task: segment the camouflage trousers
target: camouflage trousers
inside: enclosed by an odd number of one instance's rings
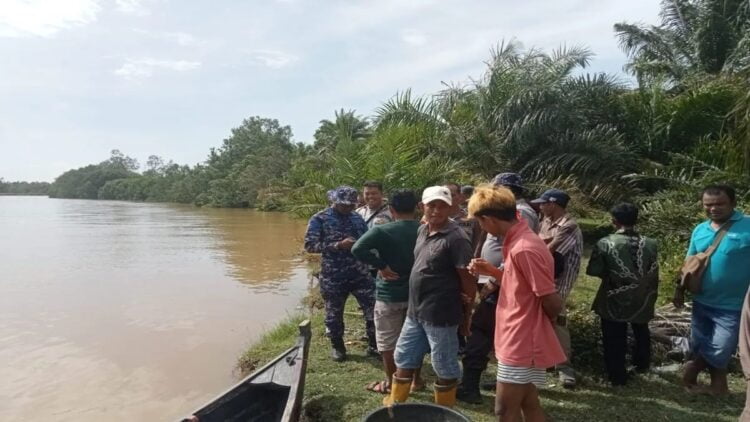
[[[344,313],[345,305],[349,295],[352,294],[356,299],[362,311],[365,322],[366,331],[369,338],[374,338],[375,332],[373,314],[375,299],[375,284],[373,279],[368,276],[353,280],[338,280],[334,281],[326,279],[321,279],[320,284],[320,291],[325,303],[325,308],[326,312],[325,319],[326,334],[331,338],[339,338],[343,337],[344,331]]]

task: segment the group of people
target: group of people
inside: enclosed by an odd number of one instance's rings
[[[572,198],[562,190],[550,189],[529,202],[520,175],[501,172],[488,184],[473,188],[451,183],[425,188],[421,194],[405,189],[392,190],[386,202],[381,183],[365,182],[361,200],[356,189],[344,185],[328,192],[329,207],[311,217],[305,238],[305,250],[321,254],[320,290],[324,300],[326,335],[331,339],[331,358],[341,363],[348,357],[344,339],[344,306],[350,293],[357,299],[365,320],[369,355],[382,357],[385,380],[371,383],[367,389],[384,394],[384,405],[407,401],[410,392],[424,388],[420,370],[427,353],[437,378],[434,385],[434,402],[451,408],[458,400],[481,403],[480,380],[493,350],[497,360],[495,412],[501,421],[544,421],[537,389],[546,384],[546,371],[555,369],[564,388],[575,388],[577,375],[571,366],[572,353],[565,305],[578,277],[583,253],[583,237],[574,217],[566,210]],[[696,227],[687,254],[705,252],[717,231],[726,231],[703,276],[702,291],[693,297],[692,358],[686,365],[684,380],[687,387],[696,388],[699,371],[710,370],[712,391],[719,394],[727,391],[726,367],[739,339],[741,306],[750,282],[750,267],[741,259],[750,252],[750,220],[735,208],[735,193],[730,187],[719,185],[706,188],[701,198],[710,220]],[[630,377],[626,357],[629,324],[635,340],[631,361],[638,373],[649,370],[652,349],[648,322],[653,318],[659,280],[657,242],[637,232],[638,207],[623,202],[610,210],[615,232],[594,244],[586,273],[603,280],[591,308],[600,316],[605,368],[611,385],[624,386]],[[743,329],[746,347],[750,351],[750,319]],[[683,289],[676,289],[674,304],[683,305]],[[750,378],[750,358],[746,369]]]

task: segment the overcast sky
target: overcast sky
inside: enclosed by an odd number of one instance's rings
[[[303,0],[251,1],[143,0],[0,0],[0,176],[7,180],[52,180],[65,170],[105,160],[113,148],[144,161],[152,153],[190,166],[205,159],[210,147],[219,145],[245,117],[256,115],[275,118],[292,127],[296,141],[310,142],[320,119],[332,118],[335,109],[353,109],[366,116],[398,91],[411,88],[420,95],[440,90],[442,82],[464,82],[481,74],[491,46],[514,37],[527,47],[556,48],[562,43],[588,45],[597,55],[589,70],[621,74],[625,58],[616,45],[612,24],[623,20],[655,23],[658,18],[658,0],[541,0],[519,1]]]

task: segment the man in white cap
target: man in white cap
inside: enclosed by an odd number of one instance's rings
[[[468,328],[471,316],[471,306],[464,306],[462,294],[473,302],[476,292],[476,279],[466,270],[473,253],[468,237],[458,224],[449,218],[452,201],[450,189],[442,186],[433,186],[424,190],[420,206],[424,214],[425,223],[419,228],[414,254],[415,259],[410,276],[407,316],[397,343],[395,353],[396,372],[392,379],[391,395],[385,398],[384,404],[389,405],[407,400],[415,370],[421,367],[424,355],[430,351],[433,368],[437,376],[435,387],[435,403],[450,407],[455,406],[457,381],[461,376],[461,368],[458,361],[458,340],[456,333],[459,328],[462,335],[468,335]]]

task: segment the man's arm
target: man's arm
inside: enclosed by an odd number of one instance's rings
[[[473,309],[477,290],[476,283],[476,278],[470,274],[466,268],[456,268],[461,282],[461,292],[462,296],[471,300],[463,303],[463,320],[460,326],[459,325],[460,334],[467,337],[471,335],[470,329]]]
[[[551,254],[559,250],[558,249],[573,232],[576,228],[576,226],[572,224],[559,227],[555,234],[549,241],[547,245]],[[565,253],[565,251],[558,251],[561,253]]]
[[[351,253],[359,260],[378,269],[384,269],[388,264],[377,255],[371,251],[375,250],[379,252],[379,238],[378,234],[381,232],[377,228],[373,228],[364,234],[354,245],[351,250]]]
[[[336,241],[330,241],[326,242],[323,235],[323,224],[319,216],[313,216],[309,221],[304,240],[304,248],[309,253],[321,253],[325,250],[331,250],[335,249]]]
[[[603,278],[605,274],[606,270],[606,260],[605,253],[602,249],[601,241],[597,242],[592,250],[591,256],[586,270],[586,274],[594,277]]]
[[[554,321],[562,311],[563,307],[562,299],[558,293],[553,293],[541,297],[542,307],[545,313],[550,319]]]

